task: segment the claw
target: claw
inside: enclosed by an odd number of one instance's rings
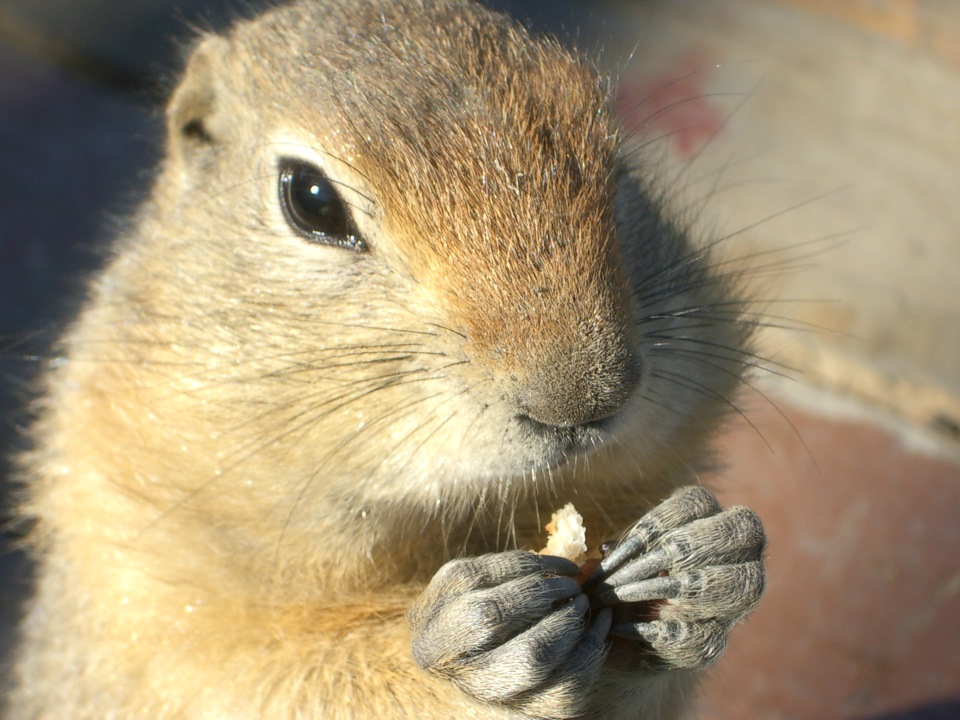
[[[710,492],[699,486],[688,486],[677,490],[660,504],[647,513],[626,535],[623,539],[601,562],[584,584],[584,589],[589,592],[601,583],[604,578],[612,574],[632,558],[648,549],[664,534],[693,521],[714,515],[720,511],[720,506]]]
[[[582,589],[577,581],[573,578],[562,576],[545,578],[541,581],[543,589],[547,592],[553,595],[554,602],[564,601],[579,595],[582,591]]]
[[[478,699],[490,702],[503,702],[543,684],[554,670],[568,660],[575,647],[581,640],[581,632],[589,606],[586,596],[581,595],[554,611],[536,624],[502,644],[469,660],[453,680],[463,689]],[[498,682],[490,683],[490,676],[499,676]]]
[[[598,596],[594,601],[596,606],[610,606],[622,603],[642,602],[667,599],[676,597],[681,593],[682,583],[677,577],[668,576],[651,578],[610,588]]]
[[[605,580],[604,585],[614,587],[652,577],[666,570],[670,567],[672,559],[668,552],[662,548],[651,552],[647,553],[622,566]]]

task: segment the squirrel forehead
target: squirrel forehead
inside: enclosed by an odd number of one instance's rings
[[[426,0],[416,3],[324,3],[323,14],[309,3],[279,11],[274,18],[276,32],[248,34],[250,61],[267,64],[255,77],[265,95],[287,98],[277,111],[320,138],[321,151],[346,162],[372,204],[375,221],[413,275],[457,305],[461,301],[471,308],[509,307],[544,318],[558,297],[590,307],[609,301],[609,288],[621,281],[612,247],[616,235],[613,217],[617,132],[609,110],[608,81],[554,40],[534,39],[520,26],[471,2]]]
[[[533,40],[521,27],[470,3],[427,3],[416,8],[385,4],[371,20],[364,5],[350,18],[350,32],[342,31],[328,42],[323,31],[303,54],[297,80],[307,104],[299,109],[306,124],[314,112],[322,126],[318,135],[336,134],[331,153],[349,155],[350,163],[368,185],[386,231],[409,250],[411,263],[441,261],[447,267],[454,256],[473,261],[478,249],[509,245],[515,254],[522,247],[539,257],[561,242],[584,247],[595,246],[611,233],[616,130],[608,109],[608,83],[553,40]],[[390,12],[424,12],[423,22],[393,22]]]
[[[570,297],[571,284],[581,291],[588,276],[606,286],[612,261],[614,172],[616,134],[608,117],[605,88],[598,78],[554,44],[534,44],[523,35],[509,31],[490,43],[471,44],[452,55],[458,62],[439,66],[432,75],[405,89],[405,97],[388,90],[380,100],[387,106],[367,115],[369,105],[359,102],[344,122],[361,130],[355,145],[357,167],[371,181],[385,231],[400,248],[412,272],[430,279],[429,285],[476,308],[548,302],[548,295]],[[458,298],[464,291],[475,294],[472,299]]]

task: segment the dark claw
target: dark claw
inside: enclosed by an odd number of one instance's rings
[[[607,577],[604,584],[611,587],[616,587],[620,585],[636,582],[640,579],[650,578],[669,568],[671,559],[668,553],[663,549],[659,549],[641,556],[624,565]]]
[[[573,578],[562,576],[545,578],[541,581],[544,591],[553,594],[553,598],[554,602],[564,601],[574,597],[582,593],[582,589],[577,581]]]
[[[649,511],[603,559],[600,564],[583,585],[586,592],[590,592],[600,584],[604,578],[617,571],[621,566],[632,558],[650,548],[666,533],[696,520],[712,516],[720,511],[720,506],[710,492],[699,486],[688,486],[677,490],[659,505]]]
[[[643,602],[677,597],[681,591],[682,583],[678,578],[669,576],[651,578],[637,582],[625,584],[611,588],[605,591],[594,600],[596,606],[611,606],[623,603]]]

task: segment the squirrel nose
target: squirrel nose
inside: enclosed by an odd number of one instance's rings
[[[571,357],[562,358],[521,381],[516,397],[520,416],[542,425],[561,428],[580,426],[601,421],[615,415],[629,399],[639,382],[640,372],[635,356],[624,344],[615,353],[605,353],[603,357],[589,357],[585,354],[575,354]]]

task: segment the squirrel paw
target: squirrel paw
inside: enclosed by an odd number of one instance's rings
[[[761,523],[753,511],[740,506],[721,511],[716,499],[701,487],[685,487],[676,492],[642,518],[606,558],[584,585],[596,608],[612,608],[616,617],[610,634],[640,642],[646,664],[656,669],[701,669],[717,659],[723,651],[729,630],[755,608],[763,592],[764,574],[762,559],[765,537]]]
[[[448,678],[473,698],[485,702],[508,705],[525,714],[547,718],[576,717],[606,656],[612,611],[604,609],[591,613],[589,600],[575,579],[580,569],[570,560],[523,551],[513,551],[451,561],[441,568],[411,610],[409,618],[414,633],[413,653],[418,665],[434,674]]]

